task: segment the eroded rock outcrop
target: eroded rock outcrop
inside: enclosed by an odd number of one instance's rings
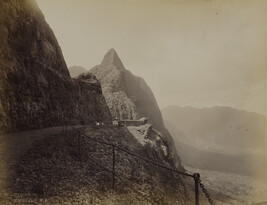
[[[34,0],[1,0],[0,3],[0,94],[0,131],[11,131],[52,126],[61,124],[62,118],[67,116],[75,122],[79,123],[83,120],[93,121],[94,120],[110,120],[111,116],[101,91],[101,87],[95,78],[92,84],[92,75],[85,75],[76,79],[71,79],[70,75],[68,70],[59,45],[53,32],[46,22],[44,17],[38,6]]]
[[[110,49],[103,59],[100,65],[96,66],[90,70],[97,78],[100,82],[102,86],[104,96],[106,100],[108,106],[111,112],[113,119],[123,119],[127,120],[128,119],[137,120],[143,117],[148,117],[148,121],[154,128],[160,132],[163,137],[162,138],[167,148],[167,157],[171,161],[175,163],[176,167],[181,167],[181,163],[176,151],[173,139],[169,133],[165,128],[163,122],[162,116],[160,111],[156,100],[151,89],[142,78],[133,75],[130,71],[126,70],[121,60],[114,49]]]

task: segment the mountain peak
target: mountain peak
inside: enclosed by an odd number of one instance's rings
[[[113,53],[117,54],[115,49],[113,48],[112,48],[107,52],[109,53]]]
[[[124,66],[122,62],[114,48],[111,48],[105,55],[101,63],[101,65],[107,66],[111,66],[114,67],[112,66],[119,68],[124,69]]]

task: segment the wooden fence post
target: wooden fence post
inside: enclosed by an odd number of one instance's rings
[[[195,173],[194,175],[193,173],[193,177],[195,182],[195,205],[199,205],[199,184],[198,186],[199,182],[200,174],[199,173]]]
[[[113,192],[115,189],[115,147],[116,146],[112,145],[112,149],[113,163],[113,180],[112,178]]]

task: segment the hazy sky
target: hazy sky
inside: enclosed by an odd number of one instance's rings
[[[126,68],[134,74],[144,78],[153,91],[160,107],[171,105],[202,107],[208,107],[217,105],[228,106],[264,114],[265,110],[266,46],[266,0],[188,0],[184,1],[128,0],[36,0],[43,12],[48,23],[54,31],[62,49],[68,66],[78,65],[88,69],[100,63],[105,53],[111,48],[115,48]]]

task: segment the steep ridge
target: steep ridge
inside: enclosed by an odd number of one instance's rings
[[[103,93],[106,99],[108,105],[111,111],[113,118],[124,119],[138,119],[145,116],[149,118],[149,122],[151,122],[155,128],[160,130],[164,128],[162,117],[155,98],[151,90],[142,78],[135,76],[129,71],[125,69],[119,57],[114,49],[110,49],[104,57],[100,65],[96,66],[90,70],[91,72],[96,75],[97,79],[101,82],[103,89]]]
[[[12,131],[53,126],[61,124],[63,117],[69,117],[79,124],[82,120],[95,121],[93,120],[111,121],[111,116],[102,93],[100,83],[91,83],[92,75],[88,74],[78,79],[71,79],[59,45],[53,32],[46,22],[44,17],[38,6],[34,0],[1,0],[0,3],[0,74],[0,131]]]
[[[162,116],[160,111],[156,100],[151,89],[142,78],[133,75],[130,71],[126,70],[121,60],[113,47],[107,52],[102,61],[101,64],[94,67],[90,70],[97,78],[100,82],[102,86],[104,96],[113,118],[114,119],[129,120],[127,119],[137,120],[143,117],[148,117],[148,122],[152,125],[154,129],[159,131],[163,138],[165,142],[168,149],[168,157],[175,163],[176,167],[181,168],[181,163],[179,157],[175,148],[173,140],[169,133],[165,128],[163,122]]]

